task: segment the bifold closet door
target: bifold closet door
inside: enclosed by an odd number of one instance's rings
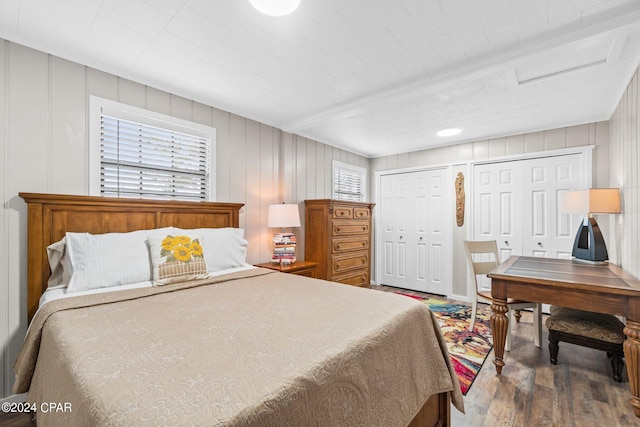
[[[500,257],[500,262],[504,262],[510,255],[520,255],[522,251],[522,221],[521,217],[522,207],[522,166],[520,162],[504,162],[498,163],[478,165],[474,166],[474,213],[472,217],[474,233],[474,240],[496,240]],[[490,279],[483,277],[478,277],[478,285],[481,289],[490,290]]]
[[[475,210],[473,217],[474,232],[475,240],[496,240],[500,256],[502,262],[512,255],[522,255],[522,249],[522,166],[521,162],[505,162],[489,164],[474,166],[474,176],[475,190],[473,194]]]
[[[583,167],[580,155],[576,154],[523,161],[523,193],[527,199],[523,203],[522,221],[523,225],[523,241],[522,254],[528,256],[571,259],[574,240],[578,225],[581,219],[581,215],[575,215],[561,214],[559,210],[560,198],[564,192],[582,188],[584,179]]]
[[[575,234],[581,216],[563,214],[559,213],[559,201],[562,194],[567,191],[584,188],[587,181],[581,154],[566,155],[474,165],[473,172],[474,181],[473,202],[473,232],[474,240],[496,240],[502,263],[511,255],[560,258],[570,258]],[[491,285],[488,279],[482,278],[482,287],[487,288]]]
[[[381,177],[380,215],[381,233],[381,241],[378,246],[381,254],[380,284],[445,295],[448,293],[447,265],[448,258],[445,254],[446,243],[444,190],[446,170],[434,170],[385,175]]]

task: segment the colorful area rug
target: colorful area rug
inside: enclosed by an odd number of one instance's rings
[[[487,305],[479,304],[473,333],[468,331],[471,314],[471,306],[452,303],[438,299],[426,298],[400,293],[401,294],[418,300],[427,305],[437,318],[448,347],[452,364],[459,379],[462,394],[466,395],[493,346],[489,321],[491,312]]]

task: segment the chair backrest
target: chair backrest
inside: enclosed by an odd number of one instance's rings
[[[491,241],[465,241],[463,242],[469,266],[470,266],[477,291],[477,275],[486,275],[500,264],[496,240]]]

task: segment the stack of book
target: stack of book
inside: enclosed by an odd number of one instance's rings
[[[274,235],[273,240],[273,250],[272,261],[273,263],[290,264],[296,261],[295,253],[296,247],[296,236],[292,233],[279,233]]]

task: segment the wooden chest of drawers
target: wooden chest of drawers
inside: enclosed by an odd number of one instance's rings
[[[317,278],[358,286],[370,287],[371,228],[373,204],[368,203],[323,199],[321,200],[305,200],[305,259],[318,263],[316,274]]]

